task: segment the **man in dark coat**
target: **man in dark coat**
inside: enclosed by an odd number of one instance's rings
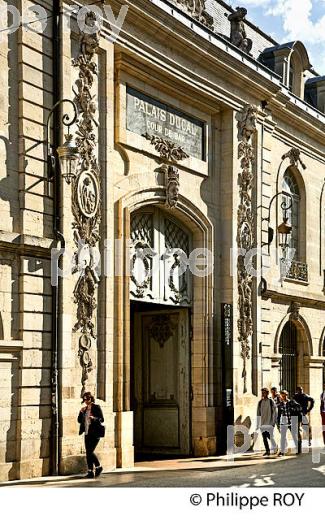
[[[308,415],[314,407],[315,401],[312,397],[305,393],[302,386],[298,386],[294,395],[293,399],[301,405],[302,411],[302,424],[304,430],[308,431],[309,445],[311,445],[312,434],[310,425]]]

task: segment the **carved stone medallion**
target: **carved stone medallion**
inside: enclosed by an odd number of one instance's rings
[[[94,217],[96,215],[99,203],[99,187],[97,179],[95,175],[90,171],[83,171],[79,177],[77,183],[77,189],[78,203],[80,210],[85,217],[90,218]]]

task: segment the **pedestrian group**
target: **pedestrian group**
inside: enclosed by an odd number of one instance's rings
[[[309,422],[309,414],[314,407],[315,401],[312,397],[305,393],[302,386],[298,386],[295,393],[290,400],[288,390],[279,390],[275,387],[271,387],[271,397],[269,397],[269,388],[262,388],[261,393],[261,397],[257,407],[257,430],[261,430],[265,451],[264,456],[266,457],[276,453],[279,457],[284,456],[287,450],[287,437],[288,431],[290,431],[295,447],[297,455],[302,452],[302,430],[308,431],[308,436],[309,446],[311,446],[311,439],[312,434]],[[320,398],[320,411],[323,430],[323,440],[325,446],[325,383],[324,388]],[[280,450],[277,445],[274,436],[274,429],[276,426],[280,434]]]
[[[262,388],[261,397],[257,407],[257,430],[261,430],[265,451],[264,456],[268,456],[272,453],[282,457],[287,449],[287,433],[290,431],[298,455],[302,450],[302,444],[301,425],[309,431],[309,445],[311,445],[311,429],[309,423],[308,416],[314,406],[315,400],[303,391],[302,387],[298,386],[292,399],[289,399],[287,390],[278,391],[276,387],[271,387],[271,397],[269,397],[269,388]],[[96,448],[101,438],[105,436],[104,417],[100,406],[95,404],[95,400],[91,392],[84,392],[82,399],[83,406],[79,412],[78,419],[80,426],[79,434],[85,434],[85,445],[88,470],[86,478],[94,478],[99,477],[103,469],[95,453]],[[323,440],[325,446],[325,384],[320,399],[320,411],[323,429]],[[279,452],[274,436],[274,429],[276,425],[280,433],[280,448]]]

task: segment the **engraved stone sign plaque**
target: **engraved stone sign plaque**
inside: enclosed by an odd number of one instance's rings
[[[179,111],[129,87],[127,89],[127,130],[131,131],[142,136],[147,133],[161,137],[177,144],[189,155],[201,160],[205,160],[205,123]]]

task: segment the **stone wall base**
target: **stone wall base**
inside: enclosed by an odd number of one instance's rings
[[[60,475],[71,475],[81,473],[86,473],[87,469],[86,458],[85,454],[83,455],[74,455],[65,457],[61,460],[60,467]],[[96,449],[96,454],[99,458],[100,462],[104,469],[104,471],[109,471],[116,468],[116,452],[115,448],[100,449],[100,445],[97,451]]]
[[[12,480],[16,480],[20,478],[20,464],[18,463],[3,463],[1,464],[0,465],[0,482],[8,481]]]
[[[116,458],[116,467],[123,468],[129,468],[134,466],[134,457],[133,434],[133,412],[127,411],[129,412],[116,412],[116,428],[118,443],[117,441]]]

